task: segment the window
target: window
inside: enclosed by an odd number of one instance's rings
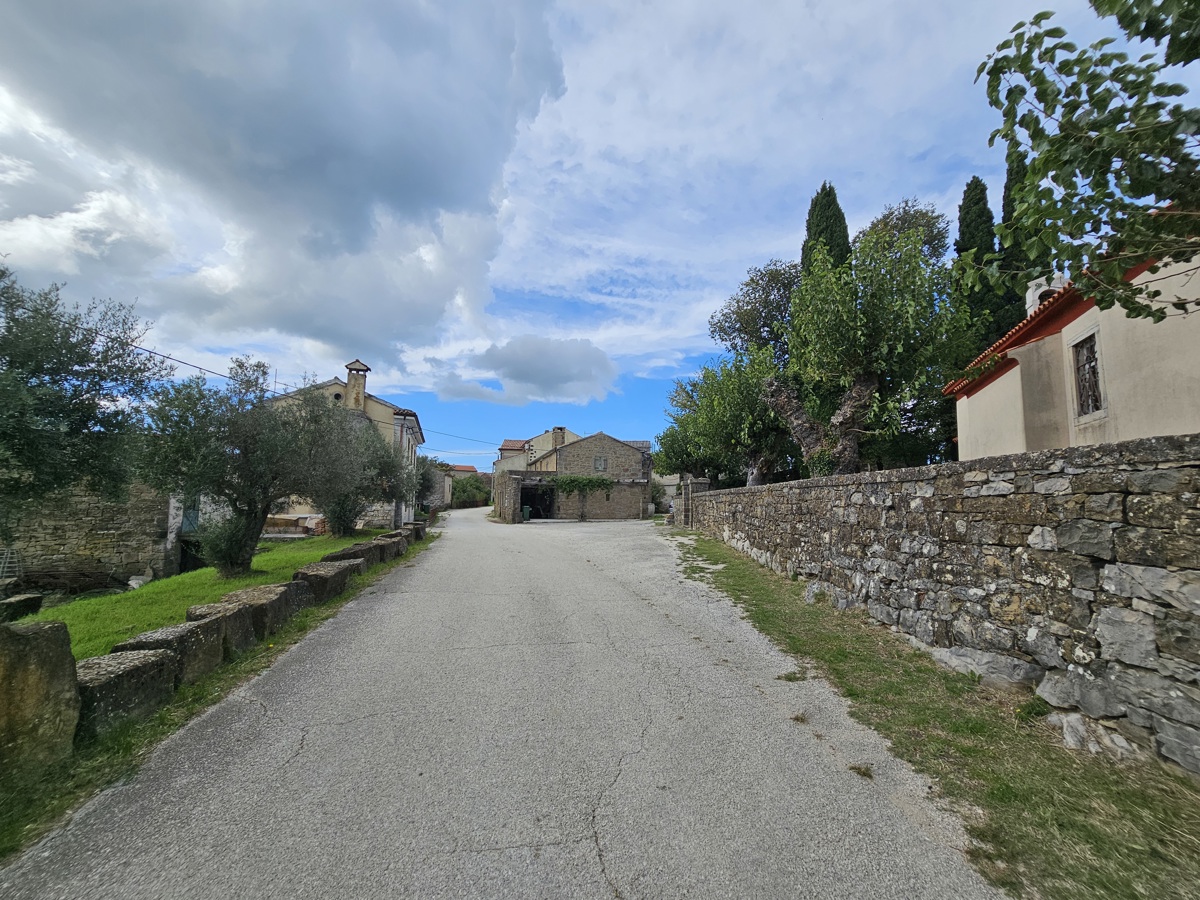
[[[596,456],[594,459],[594,471],[601,472],[607,471],[607,457],[601,456]]]
[[[1078,416],[1084,416],[1102,410],[1102,402],[1096,340],[1097,335],[1093,334],[1073,345],[1076,389],[1078,405]]]

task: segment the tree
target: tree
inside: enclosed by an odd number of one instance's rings
[[[955,252],[960,263],[958,271],[965,265],[981,263],[995,254],[997,241],[994,216],[988,202],[986,182],[974,175],[966,185],[959,209],[959,234],[954,244]],[[976,349],[981,351],[992,345],[1019,321],[1024,311],[1023,296],[1015,294],[1008,286],[997,287],[985,280],[969,284],[959,281],[959,289],[963,294],[980,331]],[[1006,185],[1005,198],[1009,194]]]
[[[791,307],[791,294],[800,282],[801,267],[799,263],[773,259],[762,267],[753,267],[748,270],[746,279],[735,293],[708,319],[711,338],[735,353],[746,353],[768,347],[779,366],[786,362],[786,338]]]
[[[442,471],[440,462],[437,458],[421,455],[417,457],[416,464],[413,468],[414,483],[411,491],[406,495],[413,497],[416,504],[421,505],[428,503]]]
[[[778,370],[766,349],[750,354],[739,354],[702,367],[697,377],[677,382],[670,398],[672,426],[658,438],[660,450],[655,462],[656,471],[703,473],[716,483],[738,482],[753,485],[766,483],[778,470],[786,469],[797,450],[791,440],[786,425],[762,400],[764,380]]]
[[[267,517],[277,505],[292,497],[310,497],[324,489],[335,498],[335,489],[319,487],[343,449],[332,442],[345,424],[344,412],[302,393],[288,402],[268,401],[269,366],[245,357],[233,360],[224,386],[211,387],[201,375],[157,388],[148,416],[151,427],[142,475],[152,485],[190,500],[206,497],[224,504],[229,516],[201,531],[201,544],[206,558],[224,578],[248,573]]]
[[[1149,54],[1132,63],[1127,54],[1108,49],[1113,39],[1107,37],[1082,50],[1066,39],[1064,29],[1045,26],[1052,13],[1041,13],[1018,26],[980,66],[977,77],[986,77],[989,102],[1004,118],[990,139],[1005,141],[1009,158],[1028,158],[1028,175],[1013,187],[1013,217],[998,228],[1003,247],[1018,244],[1031,261],[1046,258],[1055,269],[1069,274],[1078,288],[1105,309],[1119,304],[1129,315],[1157,320],[1200,304],[1197,300],[1162,290],[1160,272],[1169,263],[1171,275],[1189,274],[1200,268],[1195,218],[1200,208],[1200,110],[1171,101],[1186,94],[1186,87],[1160,79],[1165,67]],[[1196,59],[1197,17],[1194,5],[1152,0],[1095,0],[1093,6],[1101,13],[1114,15],[1130,35],[1168,41],[1169,64]],[[1038,264],[1019,272],[1001,272],[1002,258],[991,259],[988,274],[1022,291],[1026,282],[1049,273]],[[1128,271],[1145,264],[1151,277],[1138,285],[1126,280]]]
[[[969,311],[949,291],[949,269],[934,253],[945,250],[947,228],[944,218],[930,217],[928,208],[911,201],[888,210],[856,237],[850,258],[838,267],[823,248],[817,251],[793,299],[788,377],[768,378],[764,385],[765,401],[786,422],[812,474],[844,474],[860,469],[862,440],[889,438],[903,433],[934,441],[935,424],[918,417],[922,401],[960,367],[972,340]],[[897,233],[902,222],[913,226]]]
[[[308,389],[287,397],[285,401],[298,406],[290,411],[299,426],[294,431],[294,452],[303,458],[305,465],[306,496],[314,507],[324,515],[332,534],[338,536],[353,534],[357,523],[372,503],[395,499],[403,476],[403,460],[384,439],[377,428],[364,416],[346,408],[321,391]]]
[[[161,359],[137,348],[147,329],[130,308],[111,301],[94,301],[86,309],[65,304],[56,285],[37,291],[20,287],[12,271],[0,265],[0,539],[10,540],[20,515],[34,509],[52,494],[78,485],[107,496],[118,496],[133,474],[135,442],[141,431],[145,402],[157,381],[172,371]]]
[[[453,479],[452,486],[452,502],[456,507],[465,504],[479,504],[486,500],[491,492],[478,474],[471,473],[460,478]]]
[[[807,271],[812,261],[816,248],[823,244],[835,267],[842,265],[850,257],[851,247],[847,223],[837,197],[836,191],[830,183],[824,182],[811,201],[806,220],[806,236],[802,246],[800,263],[802,271]]]

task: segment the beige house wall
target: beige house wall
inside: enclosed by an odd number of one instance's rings
[[[1200,432],[1200,314],[1173,315],[1160,324],[1144,318],[1128,318],[1120,307],[1104,310],[1092,308],[1065,326],[1061,332],[1007,352],[1019,365],[972,395],[957,402],[960,459]],[[1079,416],[1074,346],[1091,335],[1095,335],[1102,408],[1087,415]],[[1166,267],[1156,275],[1142,275],[1138,281],[1156,277],[1165,297],[1197,297],[1200,286],[1184,275],[1170,276]]]
[[[1020,365],[1003,375],[972,396],[959,400],[956,405],[959,441],[959,458],[964,459],[1023,452],[1025,447],[1024,405]]]

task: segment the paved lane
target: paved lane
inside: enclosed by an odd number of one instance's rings
[[[999,898],[963,861],[961,832],[926,799],[927,785],[888,755],[881,738],[849,721],[842,703],[822,681],[783,682],[775,677],[792,668],[718,593],[678,574],[677,547],[650,523],[488,523],[480,510],[453,512],[443,535],[413,566],[396,569],[282,658],[274,667],[165,743],[134,781],[100,795],[57,832],[0,873],[0,896],[7,898],[447,897],[576,898],[698,897]],[[857,762],[873,766],[873,781],[848,771]]]

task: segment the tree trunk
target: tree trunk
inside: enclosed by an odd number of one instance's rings
[[[225,578],[243,576],[250,573],[256,548],[263,531],[269,511],[269,505],[252,511],[241,521],[243,525],[240,544],[235,560],[228,571],[219,571],[220,576]]]
[[[878,377],[872,374],[859,375],[843,396],[828,424],[817,421],[806,410],[798,393],[780,379],[772,377],[764,382],[763,401],[784,420],[811,470],[818,468],[814,463],[826,456],[832,465],[828,474],[851,474],[860,470],[859,435],[878,387]]]
[[[774,462],[764,454],[751,459],[748,465],[746,486],[757,486],[766,484],[768,478],[774,471]]]

